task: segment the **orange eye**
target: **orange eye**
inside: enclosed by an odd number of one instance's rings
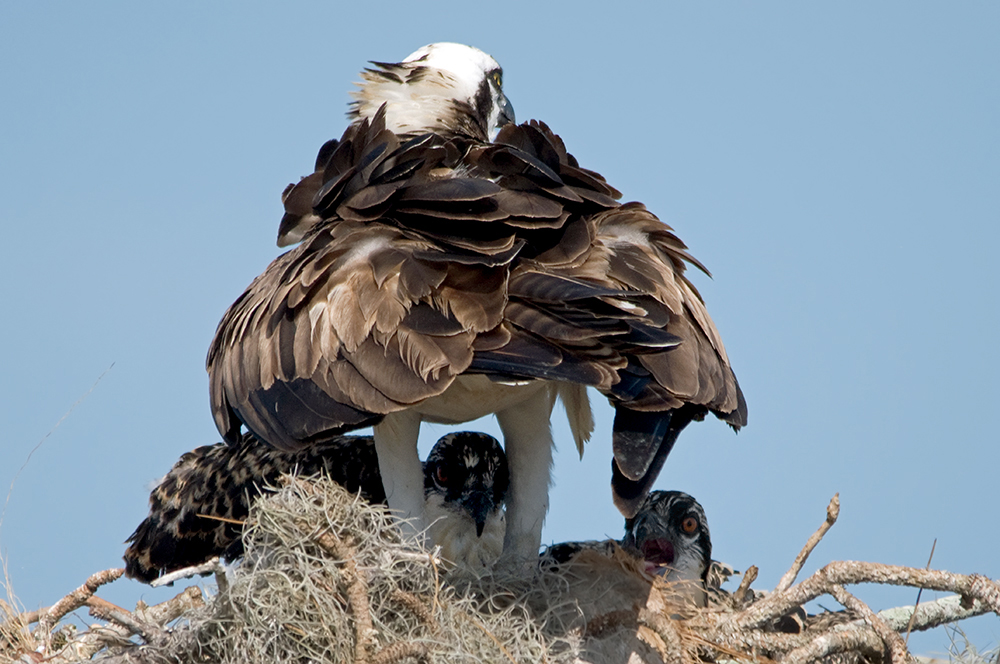
[[[686,517],[682,523],[682,528],[685,533],[690,534],[696,531],[698,527],[698,520],[694,517]]]
[[[440,484],[444,484],[447,480],[447,475],[444,470],[443,466],[438,466],[435,471],[435,477],[436,481]]]

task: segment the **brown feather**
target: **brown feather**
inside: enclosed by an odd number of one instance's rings
[[[208,357],[213,409],[219,429],[231,439],[240,421],[271,444],[291,448],[372,421],[441,394],[463,373],[481,372],[497,379],[560,380],[598,387],[621,409],[639,414],[685,410],[684,423],[710,410],[736,427],[746,423],[746,406],[718,333],[698,293],[684,274],[688,264],[701,268],[671,229],[638,203],[618,204],[619,192],[596,173],[581,167],[557,135],[541,122],[503,127],[492,145],[462,132],[398,137],[385,130],[384,109],[351,125],[340,140],[324,146],[313,174],[286,190],[278,243],[303,242],[273,262],[223,317]],[[644,438],[620,455],[629,475],[621,491],[644,491],[667,451],[660,442]],[[622,416],[623,425],[646,426],[643,419]],[[672,426],[673,436],[682,428],[681,417]],[[619,504],[634,504],[637,493]]]
[[[280,474],[296,472],[306,476],[322,473],[371,502],[384,503],[385,499],[373,439],[369,436],[345,436],[311,446],[297,453],[282,452],[263,444],[247,434],[234,445],[220,444],[202,446],[184,454],[150,494],[148,515],[127,540],[129,544],[124,556],[127,576],[149,583],[163,574],[205,562],[216,555],[233,560],[243,555],[242,522],[248,517],[251,501],[278,482]]]

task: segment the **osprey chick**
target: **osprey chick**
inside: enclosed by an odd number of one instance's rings
[[[698,606],[705,606],[709,572],[713,563],[711,558],[712,546],[707,520],[702,506],[691,495],[678,491],[653,491],[648,496],[635,516],[625,520],[626,535],[622,541],[622,547],[637,552],[645,561],[648,571],[662,575],[669,582],[687,586],[689,595]]]
[[[677,491],[654,491],[648,494],[635,516],[625,520],[625,537],[620,541],[596,541],[560,543],[548,547],[542,555],[542,563],[567,564],[583,550],[596,550],[610,556],[617,545],[642,559],[647,572],[662,576],[666,582],[676,585],[681,597],[697,606],[705,606],[707,601],[706,590],[715,590],[733,571],[711,559],[712,547],[709,529],[703,508],[691,495]]]
[[[441,557],[474,571],[489,568],[501,555],[506,527],[504,507],[509,486],[509,470],[506,456],[498,441],[484,433],[460,432],[444,436],[431,451],[424,465],[425,512],[429,523],[427,533],[431,544],[441,546]]]
[[[513,112],[502,90],[502,71],[494,59],[475,48],[454,44],[432,44],[396,64],[378,63],[364,72],[344,136],[321,147],[314,173],[286,190],[278,243],[299,245],[277,258],[224,314],[207,358],[215,423],[228,441],[239,439],[241,424],[263,441],[289,451],[371,424],[388,505],[411,519],[416,531],[427,521],[416,442],[421,421],[457,424],[495,413],[511,468],[504,556],[535,558],[548,501],[552,440],[549,421],[556,398],[562,398],[579,451],[593,428],[585,387],[597,387],[615,406],[612,485],[616,504],[627,517],[636,513],[683,426],[712,412],[736,428],[746,423],[746,407],[720,338],[696,290],[683,274],[687,263],[699,265],[669,228],[638,203],[619,204],[619,193],[599,175],[580,166],[555,134],[539,121],[513,126]]]
[[[283,474],[313,475],[321,473],[372,503],[386,503],[372,436],[339,436],[290,454],[263,444],[248,434],[235,445],[223,443],[203,446],[184,454],[151,493],[149,514],[126,541],[130,544],[124,556],[127,576],[148,583],[172,571],[204,563],[215,555],[230,560],[243,556],[242,524],[249,514],[250,503]],[[431,450],[425,470],[427,510],[439,517],[429,531],[431,543],[441,546],[443,558],[476,571],[496,561],[501,551],[504,523],[503,509],[509,477],[505,455],[497,440],[486,433],[460,432],[442,436]]]

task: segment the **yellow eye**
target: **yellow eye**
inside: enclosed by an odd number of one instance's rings
[[[686,517],[682,523],[682,528],[685,533],[690,534],[696,531],[698,527],[698,520],[694,517]]]
[[[494,82],[498,88],[502,88],[502,72],[493,72],[492,77]]]

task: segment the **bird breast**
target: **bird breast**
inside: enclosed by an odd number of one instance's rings
[[[506,526],[504,509],[497,509],[487,517],[481,537],[477,535],[475,521],[466,513],[458,509],[449,509],[441,495],[432,494],[427,497],[425,508],[428,522],[428,536],[431,543],[440,547],[443,559],[474,572],[478,572],[490,568],[499,558],[502,551]]]
[[[520,404],[532,399],[546,399],[553,405],[558,388],[555,383],[544,381],[529,381],[518,384],[497,383],[482,375],[466,375],[459,375],[444,393],[421,402],[412,408],[421,415],[424,421],[447,424],[456,424],[471,421]]]

